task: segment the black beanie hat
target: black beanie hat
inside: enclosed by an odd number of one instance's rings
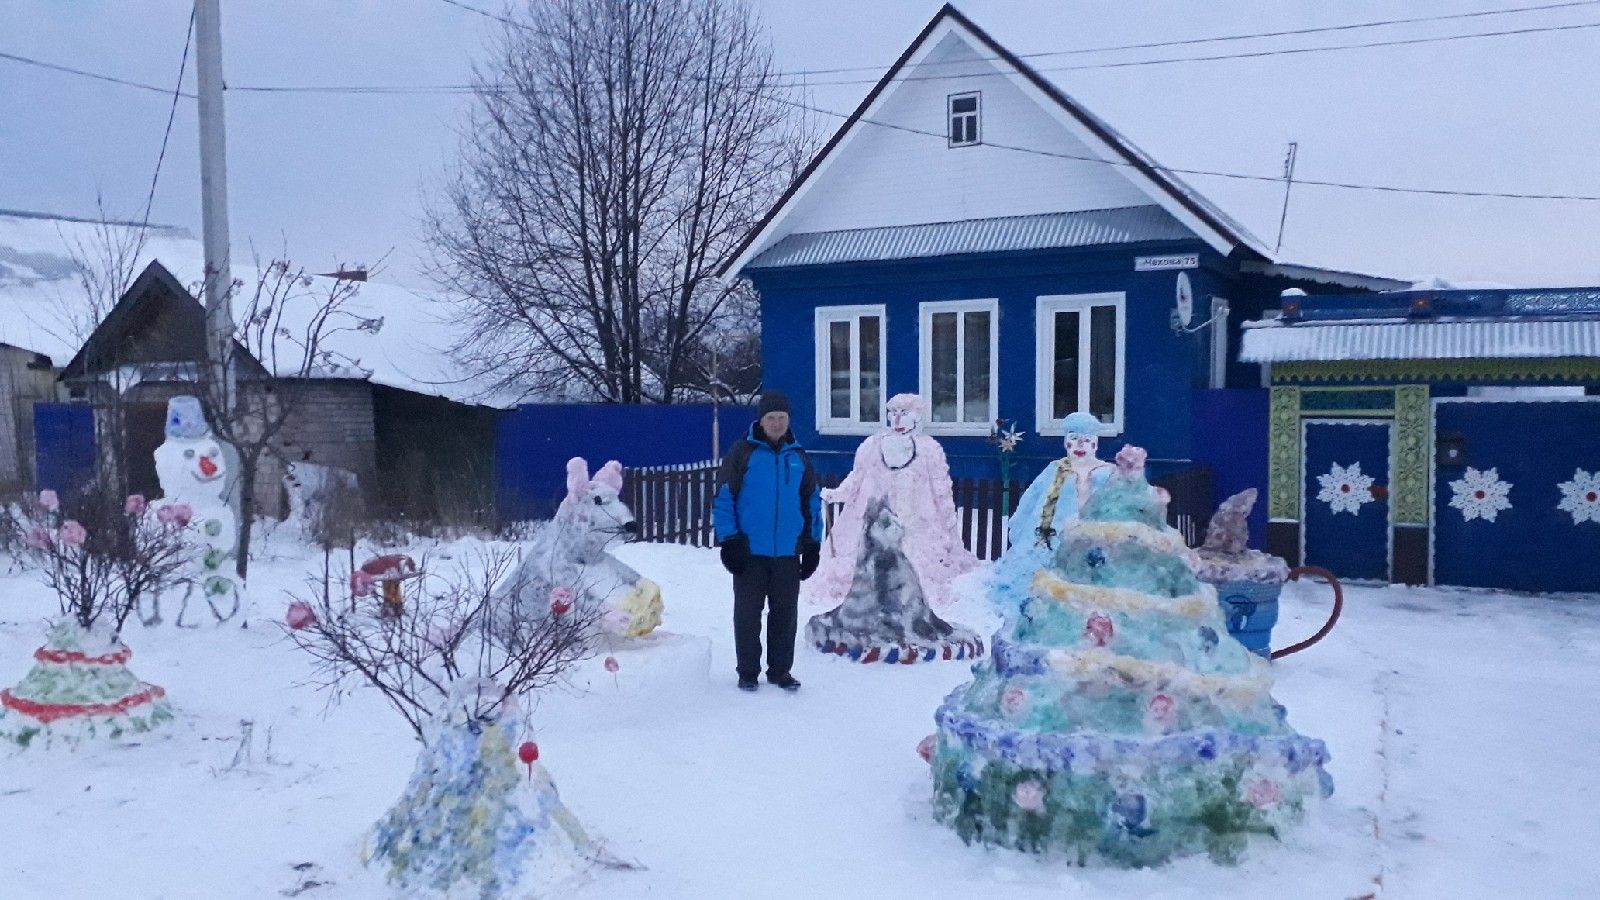
[[[769,413],[776,412],[791,413],[790,401],[784,392],[777,390],[769,390],[762,394],[758,407],[758,417],[763,417]]]

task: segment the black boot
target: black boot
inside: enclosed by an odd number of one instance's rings
[[[786,691],[791,692],[798,691],[801,686],[801,682],[788,673],[780,675],[768,675],[768,682]]]
[[[753,678],[745,678],[741,677],[738,681],[737,685],[740,690],[748,692],[755,692],[758,688],[758,682]]]

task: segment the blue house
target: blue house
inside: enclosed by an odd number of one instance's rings
[[[996,419],[1012,420],[1026,433],[1018,476],[1027,479],[1060,453],[1061,420],[1084,409],[1103,421],[1104,451],[1129,441],[1146,447],[1157,471],[1208,461],[1201,449],[1238,452],[1218,490],[1266,484],[1266,397],[1258,368],[1235,361],[1240,322],[1277,308],[1280,292],[1293,286],[1314,294],[1397,289],[1405,282],[1280,263],[1248,231],[948,5],[930,21],[749,237],[724,274],[749,279],[760,293],[765,385],[788,390],[794,407],[794,430],[824,470],[844,471],[860,438],[880,427],[887,396],[916,391],[932,404],[928,432],[941,438],[956,475],[994,477],[996,456],[984,440]],[[1221,442],[1205,422],[1214,408],[1242,412],[1244,434]],[[1213,403],[1205,391],[1248,388],[1239,402]]]

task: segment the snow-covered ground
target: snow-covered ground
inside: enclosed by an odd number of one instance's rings
[[[1600,742],[1600,602],[1398,588],[1351,588],[1344,618],[1329,639],[1277,664],[1277,696],[1300,731],[1328,742],[1337,791],[1318,816],[1280,845],[1259,844],[1241,866],[1223,869],[1196,858],[1150,872],[1087,870],[1013,853],[966,846],[930,817],[928,768],[913,752],[942,696],[968,676],[966,663],[861,667],[800,647],[796,671],[806,687],[792,697],[766,686],[753,697],[733,689],[730,584],[711,550],[642,543],[618,554],[664,588],[667,630],[685,638],[623,654],[615,677],[591,661],[574,678],[585,690],[544,697],[534,714],[542,756],[571,809],[616,852],[644,864],[642,872],[603,871],[559,895],[573,898],[928,897],[1413,898],[1593,897],[1600,882],[1600,787],[1592,763]],[[251,579],[262,618],[249,629],[129,629],[133,671],[167,688],[180,720],[167,734],[138,743],[69,752],[31,750],[0,759],[0,896],[22,900],[51,897],[224,898],[390,896],[380,876],[358,862],[362,834],[401,793],[416,755],[405,724],[368,690],[333,705],[309,684],[306,661],[273,625],[311,565],[290,543],[276,539]],[[26,673],[55,600],[27,574],[0,578],[0,685],[14,684]],[[1324,588],[1290,586],[1278,644],[1312,631],[1327,607]],[[942,615],[991,633],[997,623],[977,596],[978,575],[963,581],[964,599]],[[254,723],[249,759],[229,767],[239,753],[243,719]]]

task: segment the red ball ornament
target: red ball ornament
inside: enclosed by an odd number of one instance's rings
[[[524,763],[530,765],[539,759],[539,752],[537,744],[531,741],[525,741],[519,746],[518,751],[519,759]]]
[[[917,755],[927,762],[931,762],[934,753],[936,740],[934,735],[928,735],[919,742],[916,748]]]
[[[603,665],[607,672],[616,673],[620,667],[618,662],[615,657],[609,656],[605,658]]]

